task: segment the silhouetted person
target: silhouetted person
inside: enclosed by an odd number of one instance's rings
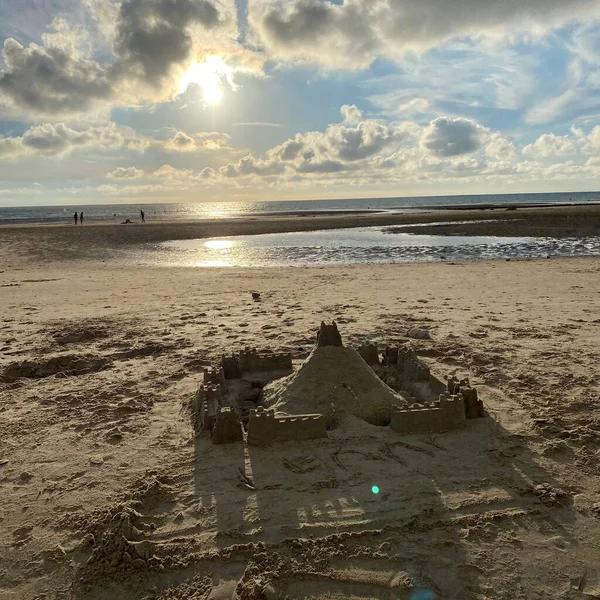
[[[145,223],[145,214],[143,210],[140,210],[140,214],[142,223]]]
[[[76,226],[78,223],[78,214],[76,211],[74,214],[74,220]]]
[[[83,225],[84,219],[84,215],[82,211],[80,214],[80,224]]]

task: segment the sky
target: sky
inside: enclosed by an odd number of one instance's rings
[[[0,206],[217,201],[246,201],[600,190],[600,0],[216,0],[0,0]]]

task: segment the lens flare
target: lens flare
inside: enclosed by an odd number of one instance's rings
[[[380,490],[379,486],[373,485],[371,489],[372,493],[375,494],[379,494]]]

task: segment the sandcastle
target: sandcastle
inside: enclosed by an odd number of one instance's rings
[[[327,431],[335,428],[348,418],[359,419],[372,425],[389,427],[400,434],[439,433],[464,427],[468,419],[484,417],[483,404],[468,380],[451,377],[444,383],[432,375],[429,368],[411,347],[386,347],[380,352],[376,344],[366,344],[355,349],[344,346],[335,321],[332,325],[321,324],[315,346],[306,360],[294,371],[291,354],[261,353],[254,349],[223,357],[219,366],[207,369],[194,400],[194,421],[197,432],[209,431],[215,444],[231,443],[244,440],[250,445],[266,446],[275,442],[312,440],[327,437]]]

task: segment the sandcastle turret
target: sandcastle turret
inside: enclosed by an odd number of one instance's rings
[[[325,346],[343,347],[342,339],[337,327],[337,325],[334,320],[331,325],[328,325],[324,322],[321,323],[319,332],[317,334],[317,347],[327,347]]]

